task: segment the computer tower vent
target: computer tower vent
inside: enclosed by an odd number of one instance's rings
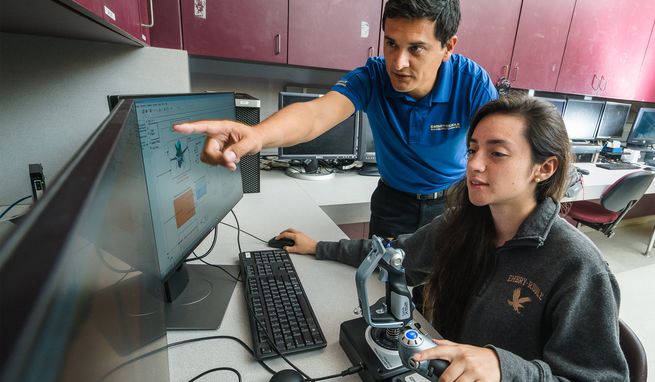
[[[244,193],[256,193],[260,192],[260,152],[242,157],[240,162]],[[248,125],[257,125],[260,121],[260,100],[245,93],[235,93],[236,120]]]

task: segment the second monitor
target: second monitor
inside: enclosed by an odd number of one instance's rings
[[[287,147],[279,147],[278,154],[280,159],[301,160],[301,166],[292,166],[287,169],[286,174],[293,177],[309,180],[322,180],[331,178],[335,175],[330,169],[321,169],[317,161],[322,160],[347,159],[358,160],[359,113],[355,113],[338,125],[312,140]],[[294,103],[310,101],[323,96],[319,94],[288,92],[280,92],[279,97],[279,108],[281,109]]]

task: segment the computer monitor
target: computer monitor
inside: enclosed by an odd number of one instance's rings
[[[186,121],[209,119],[235,119],[235,93],[198,93],[190,94],[120,96],[110,96],[110,105],[117,99],[134,99],[142,155],[159,264],[159,277],[163,283],[166,301],[166,321],[168,329],[215,329],[219,326],[235,285],[234,281],[220,269],[206,265],[189,265],[185,263],[194,250],[240,200],[243,194],[240,170],[231,171],[221,166],[212,166],[199,161],[206,137],[202,134],[180,135],[171,130],[174,123]],[[236,276],[239,272],[236,265],[222,266]]]
[[[163,300],[152,297],[146,301],[140,296],[156,296],[152,291],[162,290],[159,278],[145,276],[159,273],[139,141],[135,110],[132,101],[123,101],[103,122],[52,181],[48,189],[0,247],[0,379],[4,381],[97,381],[135,355],[166,345],[166,332]],[[168,356],[166,350],[148,357],[148,361],[138,361],[120,369],[108,380],[168,380]],[[121,218],[129,236],[116,232],[109,213]],[[114,245],[113,252],[105,251],[99,243],[112,241]],[[146,310],[149,314],[141,320],[128,313]],[[142,271],[130,267],[127,262],[138,263]],[[113,253],[121,253],[126,262],[119,260]]]
[[[372,176],[379,176],[376,159],[376,155],[374,139],[371,127],[366,113],[361,112],[360,128],[358,149],[359,155],[358,161],[363,162],[363,167],[357,172],[361,175]]]
[[[627,144],[631,146],[646,146],[655,144],[655,108],[646,108],[642,107],[639,111],[633,125],[628,137]]]
[[[599,121],[604,107],[604,102],[598,101],[575,99],[568,99],[564,113],[563,118],[569,137],[573,141],[583,141],[595,139]]]
[[[322,171],[318,165],[318,160],[350,159],[356,160],[357,156],[359,125],[359,113],[354,113],[344,121],[313,140],[292,146],[279,148],[278,155],[280,159],[293,159],[303,161],[303,165],[299,167],[291,167],[286,171],[287,175],[301,179],[316,180],[328,179],[334,175],[331,171]],[[279,109],[294,103],[301,102],[306,102],[322,96],[318,94],[287,92],[279,92]]]
[[[550,103],[556,108],[560,115],[563,115],[566,106],[567,100],[565,99],[552,98],[544,97],[535,97],[544,100]]]
[[[608,101],[605,103],[596,138],[601,139],[620,139],[623,135],[623,130],[631,108],[631,104],[612,102]]]

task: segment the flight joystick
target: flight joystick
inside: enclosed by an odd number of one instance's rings
[[[437,359],[420,361],[415,361],[412,355],[437,346],[431,339],[414,329],[406,329],[403,333],[399,340],[399,345],[398,350],[401,361],[405,367],[418,373],[431,381],[437,381],[439,377],[450,364],[446,361]]]

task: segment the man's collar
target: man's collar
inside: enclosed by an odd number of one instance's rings
[[[442,62],[438,71],[436,83],[428,95],[431,103],[445,103],[449,101],[452,89],[453,77],[453,67],[450,59],[445,62]],[[411,102],[418,102],[414,98],[404,93],[398,92],[393,88],[388,74],[385,69],[385,73],[384,96],[390,98],[403,98]]]

